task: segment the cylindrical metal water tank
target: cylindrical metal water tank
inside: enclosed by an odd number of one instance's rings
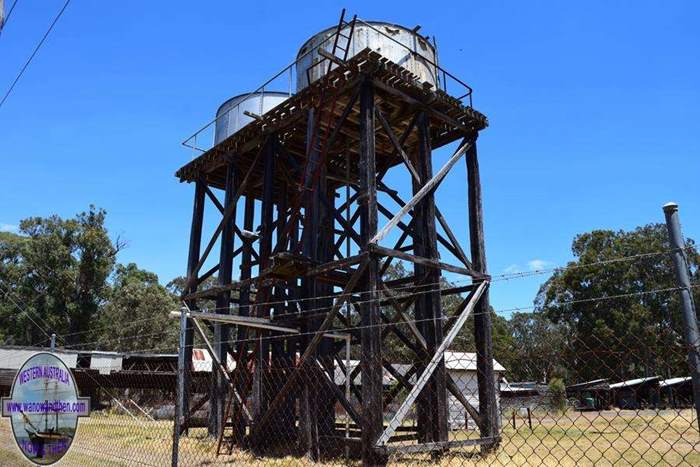
[[[243,112],[247,111],[257,115],[262,115],[289,98],[289,93],[266,91],[239,95],[231,98],[222,104],[217,111],[214,139],[214,144],[217,144],[238,131],[247,124],[254,119]]]
[[[411,29],[395,24],[375,21],[363,22],[357,21],[348,50],[348,59],[366,48],[369,48],[413,73],[423,82],[427,82],[438,88],[437,53],[435,47],[424,37]],[[331,54],[337,28],[332,27],[313,36],[302,46],[297,56],[297,92],[306,87],[311,82],[315,81],[328,72],[329,61],[325,59],[322,64],[310,67],[324,58],[319,53],[320,48]],[[343,49],[347,47],[347,39],[341,36],[338,40],[338,46]],[[350,25],[341,30],[342,35],[348,36],[350,31]],[[337,50],[336,55],[342,58],[343,50]],[[332,64],[331,70],[338,65]]]

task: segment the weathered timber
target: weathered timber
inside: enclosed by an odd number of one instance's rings
[[[477,358],[477,372],[479,399],[479,410],[481,421],[479,427],[482,438],[494,438],[498,432],[498,414],[494,371],[493,364],[492,327],[488,291],[481,298],[477,305],[474,321],[474,333]],[[480,177],[476,146],[475,141],[470,147],[466,158],[468,185],[469,228],[472,259],[475,269],[483,274],[487,274],[484,234],[483,227],[483,214]]]

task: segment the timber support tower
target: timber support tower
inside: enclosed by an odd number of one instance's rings
[[[367,465],[384,464],[393,452],[429,452],[435,455],[470,444],[488,450],[498,444],[499,430],[492,348],[479,169],[476,146],[478,132],[487,126],[487,118],[466,103],[418,80],[415,75],[368,48],[346,60],[336,58],[329,72],[178,170],[176,177],[195,186],[181,334],[180,365],[174,437],[174,463],[180,437],[186,435],[194,411],[209,400],[209,432],[218,438],[218,454],[230,454],[233,449],[248,449],[259,455],[306,455],[313,461],[351,451]],[[444,353],[471,314],[473,318],[478,374],[478,407],[472,406],[445,368]],[[466,165],[464,212],[468,219],[468,232],[454,232],[436,204],[434,193],[450,169],[464,158]],[[194,335],[199,334],[214,354],[214,368],[210,392],[194,400],[190,376]],[[466,440],[449,440],[448,403],[450,393],[477,423],[480,437]],[[414,358],[409,372],[400,373],[383,350],[389,337],[399,341]],[[403,172],[412,195],[402,198],[385,177],[389,171]],[[432,150],[457,142],[457,149],[438,171],[433,165]],[[206,203],[217,213],[213,235],[203,236],[203,216]],[[384,273],[397,260],[409,265],[409,276],[391,280]],[[440,287],[442,271],[464,275],[466,286]],[[441,296],[458,294],[461,304],[448,316],[441,306]],[[345,345],[349,345],[360,365],[345,367]],[[395,376],[399,383],[387,389],[382,379],[386,371]],[[415,428],[403,424],[408,411],[416,411]],[[441,261],[439,248],[458,260],[456,265]],[[469,256],[457,239],[469,237]],[[203,286],[207,279],[215,277],[217,285]],[[204,309],[203,302],[216,303],[215,309]]]

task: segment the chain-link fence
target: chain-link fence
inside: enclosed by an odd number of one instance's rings
[[[270,463],[284,465],[310,464],[339,465],[361,464],[365,449],[373,449],[376,461],[392,464],[497,465],[700,465],[700,437],[686,358],[688,353],[677,316],[677,287],[605,295],[591,299],[549,297],[549,302],[532,314],[516,310],[491,310],[493,335],[492,381],[484,376],[485,360],[477,356],[474,336],[475,310],[461,323],[463,296],[442,297],[443,319],[417,319],[411,305],[416,297],[457,287],[446,282],[435,286],[413,287],[370,298],[351,300],[338,311],[342,316],[310,352],[304,352],[318,334],[312,330],[294,333],[268,329],[230,330],[229,351],[224,362],[212,357],[207,347],[216,343],[213,331],[201,320],[202,331],[188,346],[194,363],[185,369],[185,405],[177,448],[179,465]],[[58,348],[57,353],[77,353],[73,373],[82,395],[92,398],[92,414],[81,420],[73,444],[61,465],[166,465],[172,463],[174,422],[178,408],[178,353],[154,353],[148,348],[136,353],[103,353]],[[0,423],[0,465],[21,465],[27,462],[17,448],[7,418]],[[362,324],[359,308],[370,300],[378,305],[383,322],[372,325]],[[383,344],[378,352],[363,356],[360,344],[366,331],[377,330]],[[439,327],[444,338],[460,323],[447,349],[424,337]],[[14,370],[0,360],[2,396],[8,396]],[[330,301],[307,306],[321,316],[334,304]],[[495,396],[494,419],[489,418],[488,400],[490,388]],[[642,316],[641,306],[660,312]],[[508,287],[494,276],[492,287]],[[649,260],[649,254],[630,260],[636,263]],[[610,264],[599,264],[598,278]]]

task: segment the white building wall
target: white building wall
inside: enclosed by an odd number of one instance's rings
[[[447,370],[457,385],[461,392],[474,408],[478,410],[479,404],[478,389],[477,372],[469,370],[455,370]],[[448,419],[450,430],[465,429],[465,420],[468,424],[466,428],[471,429],[477,429],[476,423],[468,414],[463,406],[455,396],[448,392]],[[494,384],[497,389],[496,394],[497,409],[500,414],[500,393],[498,389],[499,380],[500,376],[498,372],[494,372]]]

